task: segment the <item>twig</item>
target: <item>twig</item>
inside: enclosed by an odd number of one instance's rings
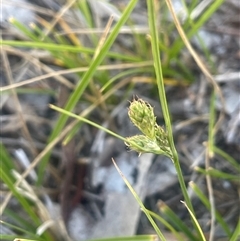
[[[19,118],[22,123],[22,128],[23,134],[29,142],[31,147],[30,150],[33,155],[36,155],[37,151],[34,145],[32,144],[34,143],[31,136],[27,126],[26,124],[25,117],[24,119],[22,108],[17,95],[15,89],[12,89],[12,90],[14,105],[18,114]],[[12,85],[14,81],[13,80],[12,72],[11,71],[9,61],[5,51],[2,48],[2,55],[5,69],[8,81],[9,81],[10,85]]]

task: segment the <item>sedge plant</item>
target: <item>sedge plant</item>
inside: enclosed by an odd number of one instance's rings
[[[159,155],[166,155],[172,160],[177,172],[180,184],[185,201],[184,204],[192,217],[193,223],[193,227],[189,229],[189,228],[183,225],[178,229],[182,230],[191,240],[206,240],[202,230],[195,216],[194,210],[190,199],[188,195],[181,169],[177,153],[175,147],[172,133],[170,115],[169,115],[167,102],[165,94],[163,77],[161,68],[160,55],[158,49],[158,37],[155,19],[154,2],[150,0],[148,1],[149,23],[151,34],[150,40],[151,40],[155,71],[159,93],[160,101],[164,117],[166,129],[160,126],[156,122],[156,118],[154,114],[153,109],[149,104],[141,99],[132,100],[129,109],[129,118],[137,128],[141,131],[143,135],[132,136],[125,139],[125,142],[129,149],[136,151],[140,154],[150,152]],[[137,200],[158,234],[160,239],[164,241],[164,239],[158,229],[149,217],[149,212],[144,207],[138,197],[125,178],[119,169],[118,170],[125,182]],[[222,224],[226,232],[229,234],[229,230],[219,214],[218,219]],[[167,213],[168,217],[172,217],[175,223],[177,219],[176,215],[169,210]],[[54,107],[52,107],[70,116],[74,115]],[[212,144],[212,131],[210,131],[209,139]],[[80,117],[75,116],[76,118],[85,121]],[[224,177],[223,173],[219,173],[223,179]],[[205,201],[205,205],[212,205]],[[174,231],[174,228],[166,224],[167,225]],[[182,223],[180,219],[179,221],[180,225]],[[111,134],[107,129],[106,131]],[[124,140],[121,136],[120,139]],[[231,177],[231,175],[225,177]],[[158,219],[163,220],[159,217]],[[209,174],[208,170],[207,174]]]
[[[42,40],[43,36],[41,30],[34,26],[34,33],[15,20],[11,20],[13,24],[25,34],[29,39],[29,41],[15,41],[1,40],[1,44],[5,45],[44,49],[49,51],[61,64],[68,68],[72,69],[78,67],[76,54],[80,52],[86,57],[83,65],[88,67],[84,75],[79,75],[82,79],[70,96],[64,109],[52,106],[52,108],[62,113],[49,139],[49,145],[54,142],[61,132],[65,123],[70,116],[77,119],[74,135],[82,122],[92,125],[124,141],[129,148],[141,154],[149,152],[159,155],[165,155],[171,159],[176,170],[184,199],[184,204],[191,215],[193,226],[189,227],[180,220],[174,212],[166,205],[162,203],[159,207],[168,218],[168,220],[146,209],[138,196],[116,165],[116,167],[128,187],[133,194],[140,206],[154,228],[160,240],[166,240],[163,234],[156,224],[154,220],[158,220],[180,240],[186,239],[177,232],[181,231],[189,240],[200,241],[206,240],[196,219],[191,201],[188,195],[177,153],[174,143],[169,112],[164,86],[164,74],[175,76],[180,76],[170,66],[170,60],[175,59],[179,64],[179,68],[185,73],[184,77],[188,78],[191,74],[188,69],[181,65],[178,59],[184,44],[180,37],[175,40],[171,47],[165,44],[159,37],[156,21],[156,8],[153,0],[147,0],[150,33],[149,38],[142,38],[137,35],[140,50],[146,50],[147,39],[151,41],[154,70],[160,101],[165,123],[165,128],[157,124],[155,115],[150,104],[141,99],[136,99],[131,102],[129,109],[129,118],[143,134],[129,137],[122,137],[111,131],[98,125],[87,118],[71,113],[87,87],[91,84],[92,78],[99,69],[101,62],[107,57],[138,63],[146,56],[145,52],[139,54],[139,56],[119,54],[109,51],[122,26],[127,20],[137,1],[131,0],[122,17],[105,42],[97,56],[92,59],[92,57],[95,52],[95,48],[87,48],[78,43],[74,46],[69,45],[67,41],[61,36],[56,35],[57,43],[47,37]],[[24,221],[21,217],[7,209],[5,213],[11,217],[18,221],[19,227],[6,223],[1,223],[21,233],[23,239],[19,238],[17,240],[48,240],[55,240],[50,232],[45,232],[39,237],[35,232],[36,228],[40,226],[43,220],[36,216],[35,211],[37,207],[32,200],[23,195],[16,184],[17,179],[12,170],[16,169],[10,157],[5,149],[1,146],[3,161],[1,168],[1,178],[8,188],[18,201],[29,217],[29,221]],[[223,0],[218,0],[213,2],[200,18],[193,22],[190,17],[190,13],[198,2],[194,0],[189,8],[189,14],[183,27],[189,38],[193,36],[212,14],[222,3]],[[204,205],[210,210],[215,213],[216,219],[221,225],[231,241],[236,241],[239,234],[240,221],[232,234],[228,226],[221,216],[217,211],[212,209],[211,203],[205,195],[200,191],[198,187],[191,183],[191,186]],[[125,75],[138,74],[142,72],[141,70],[124,71],[120,74],[106,83],[103,77],[101,79],[103,87],[101,91],[106,93],[106,99],[112,95],[107,95],[108,88],[116,88],[113,84],[115,80]],[[209,140],[211,144],[211,151],[220,155],[228,160],[231,164],[239,169],[239,166],[235,160],[214,145],[213,136],[211,133]],[[236,175],[230,175],[211,168],[207,170],[200,169],[196,170],[206,175],[229,179],[236,179]],[[39,180],[37,185],[41,185],[45,168],[49,160],[50,150],[56,144],[52,144],[48,151],[44,151],[43,160],[40,165],[38,176]],[[156,240],[156,235],[149,235],[145,236],[126,237],[107,239],[101,239],[101,241],[122,240],[128,241],[139,240]],[[93,23],[89,9],[86,1],[80,1],[79,5],[85,16],[90,27],[93,27]],[[4,235],[0,237],[8,240],[12,240],[18,236],[14,235]],[[163,63],[161,61],[159,50],[166,56],[167,61]],[[92,35],[92,42],[96,44],[96,36]],[[152,69],[148,67],[147,72],[152,74]],[[27,227],[31,228],[27,232]],[[212,133],[212,128],[209,132]]]

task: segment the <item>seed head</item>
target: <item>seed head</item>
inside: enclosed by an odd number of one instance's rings
[[[128,114],[132,122],[135,126],[139,128],[139,130],[149,138],[152,139],[154,139],[155,133],[155,128],[156,118],[154,115],[153,108],[148,103],[143,101],[142,99],[132,101],[129,108]]]
[[[129,149],[133,150],[139,153],[139,154],[144,153],[165,154],[164,153],[164,151],[157,145],[156,141],[152,140],[147,137],[143,135],[137,135],[130,137],[126,138],[127,140],[125,143]]]
[[[155,136],[157,145],[161,148],[161,150],[165,152],[167,156],[168,155],[171,159],[172,158],[172,154],[169,143],[168,138],[168,136],[164,129],[160,126],[156,124],[155,127]]]
[[[164,129],[156,123],[156,118],[154,115],[153,108],[146,102],[140,99],[132,101],[130,105],[128,114],[131,120],[135,126],[139,128],[139,130],[145,135],[138,135],[126,138],[126,142],[125,143],[129,149],[133,150],[139,153],[150,153],[166,155],[172,159],[173,157],[171,149],[169,143],[168,136]]]

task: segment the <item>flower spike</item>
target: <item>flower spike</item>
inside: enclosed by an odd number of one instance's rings
[[[156,118],[154,115],[153,109],[150,104],[149,104],[141,99],[140,99],[132,101],[129,108],[128,114],[133,124],[137,127],[138,127],[141,132],[151,139],[154,139],[155,133],[155,129],[154,127],[156,122]]]
[[[139,154],[144,153],[150,153],[166,155],[172,159],[173,155],[170,147],[167,134],[163,128],[159,126],[156,122],[156,118],[154,115],[153,109],[151,105],[141,99],[132,101],[129,108],[128,114],[130,118],[133,123],[144,135],[137,135],[130,137],[126,138],[126,142],[125,143],[129,149],[133,150],[139,153]]]

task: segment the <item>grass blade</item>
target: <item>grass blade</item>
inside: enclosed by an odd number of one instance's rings
[[[135,235],[137,236],[127,237],[116,237],[112,238],[98,239],[90,240],[93,241],[157,241],[157,236],[155,235]]]
[[[209,175],[216,178],[226,179],[230,180],[234,180],[239,181],[239,175],[235,175],[226,173],[222,171],[220,171],[211,167],[207,170],[203,169],[199,167],[195,167],[195,170],[205,175]]]
[[[77,86],[74,92],[72,93],[65,106],[65,110],[70,111],[73,109],[79,100],[82,94],[88,85],[98,66],[100,65],[107,53],[117,36],[119,32],[121,27],[127,20],[130,14],[138,1],[136,0],[132,0],[128,5],[125,10],[122,16],[117,23],[103,45],[99,52],[99,53],[93,60],[90,64],[89,69],[84,75],[82,79]],[[68,118],[69,117],[65,115],[61,115],[58,120],[54,129],[49,139],[49,143],[50,142],[57,136],[64,126]],[[50,154],[49,154],[45,156],[45,157],[42,161],[39,168],[38,183],[39,184],[42,182],[43,178],[44,171],[48,161]]]
[[[197,230],[200,235],[202,241],[206,241],[205,237],[199,224],[195,216],[191,211],[190,209],[185,202],[182,201],[182,202],[188,210],[190,214],[191,215],[193,220],[194,220],[195,224],[198,228],[198,230]]]
[[[176,231],[174,227],[166,220],[160,216],[155,213],[151,211],[148,211],[150,215],[162,223],[166,228],[170,230],[171,233],[175,236],[178,241],[185,241],[186,239],[186,237],[183,237],[183,235]]]
[[[189,240],[198,240],[194,235],[192,231],[177,215],[163,202],[159,202],[158,205],[160,211],[169,219],[171,224],[188,237],[189,237]]]
[[[155,222],[152,218],[148,211],[145,207],[140,198],[132,187],[131,185],[125,177],[119,168],[114,160],[115,159],[112,159],[113,163],[117,170],[120,175],[134,197],[138,203],[142,210],[145,214],[150,222],[152,226],[156,232],[160,239],[160,240],[165,241],[166,241],[165,237],[164,236],[160,230],[157,226]]]
[[[195,183],[191,182],[190,181],[190,186],[194,191],[198,197],[208,210],[210,210],[210,203],[208,199],[201,190]],[[231,234],[231,232],[227,224],[222,217],[218,211],[216,209],[216,219],[220,225],[221,225],[223,229],[228,236],[229,238]]]
[[[240,218],[234,232],[233,233],[229,241],[235,241],[239,240],[240,234]]]

